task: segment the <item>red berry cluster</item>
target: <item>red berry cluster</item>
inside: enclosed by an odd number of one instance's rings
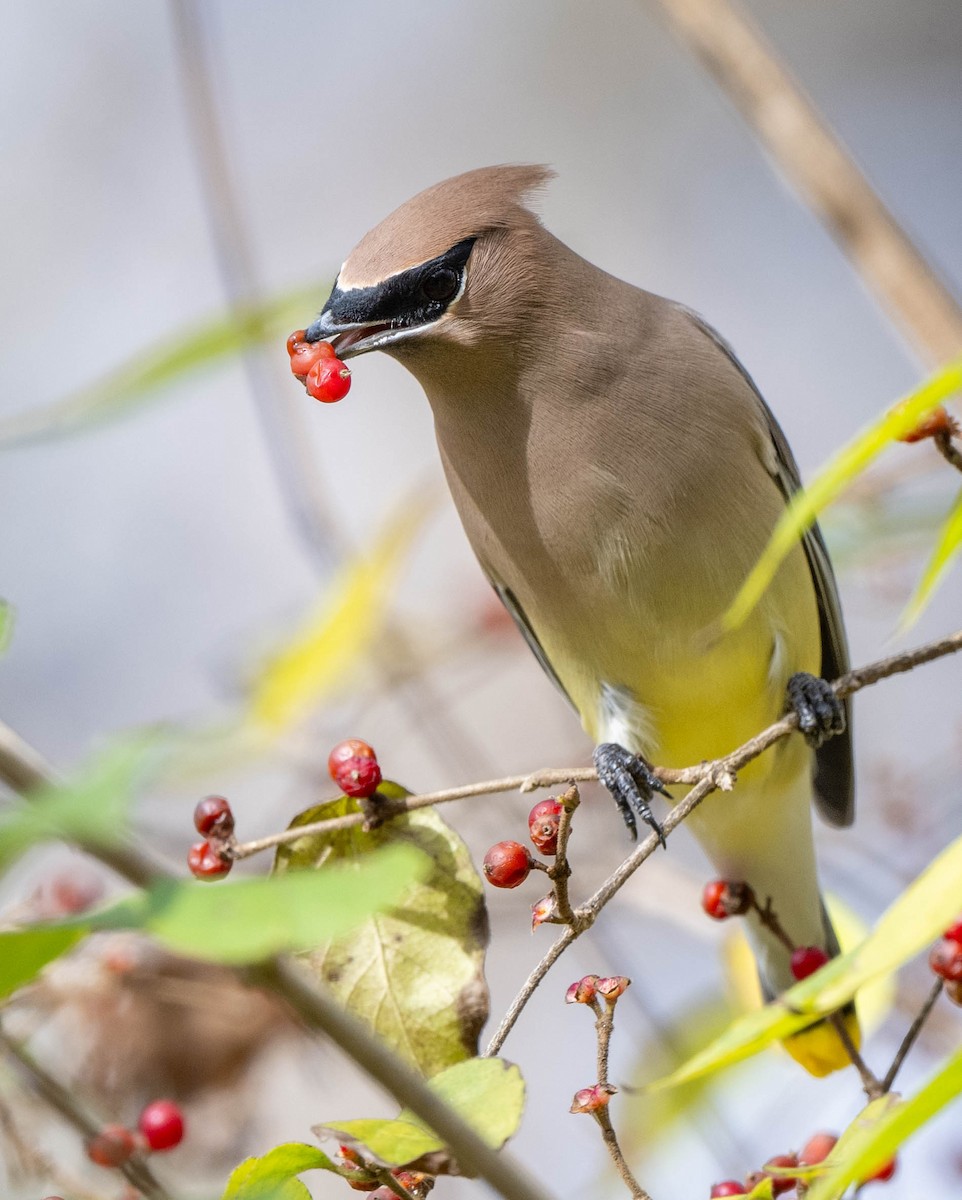
[[[821,1132],[813,1135],[799,1153],[780,1154],[770,1158],[759,1171],[751,1172],[743,1183],[736,1180],[724,1180],[713,1185],[710,1192],[710,1199],[748,1195],[763,1179],[771,1179],[773,1195],[777,1197],[803,1189],[800,1178],[790,1173],[793,1168],[804,1166],[813,1166],[823,1162],[835,1147],[838,1139],[834,1134]],[[897,1162],[894,1158],[859,1182],[859,1188],[874,1182],[887,1182],[895,1174]]]
[[[373,795],[383,780],[375,752],[369,744],[359,739],[352,738],[338,743],[329,754],[328,767],[331,777],[346,795],[356,798],[367,798]]]
[[[234,828],[234,817],[228,800],[221,796],[209,796],[197,803],[194,812],[194,823],[197,830],[206,839],[191,846],[187,860],[190,871],[199,879],[208,881],[220,878],[230,872],[234,861],[231,850]]]
[[[307,392],[313,397],[325,403],[337,402],[347,394],[351,385],[351,371],[337,356],[332,345],[326,341],[306,342],[306,330],[297,330],[288,337],[287,344],[292,372],[304,382]]]
[[[503,888],[514,888],[522,883],[536,864],[526,846],[514,841],[504,841],[496,844],[489,849],[483,860],[483,874],[492,886]],[[528,818],[529,836],[536,849],[546,857],[554,856],[557,851],[559,829],[563,806],[557,798],[551,797],[532,806]]]
[[[136,1153],[145,1154],[170,1150],[177,1146],[183,1138],[185,1130],[184,1118],[181,1110],[177,1104],[168,1100],[156,1100],[146,1106],[139,1116],[137,1132],[120,1125],[110,1124],[105,1126],[87,1143],[86,1150],[88,1158],[97,1165],[115,1168],[124,1164]]]
[[[929,957],[929,964],[933,972],[945,981],[946,993],[954,1003],[962,1005],[962,916],[946,932],[940,941],[933,947]]]

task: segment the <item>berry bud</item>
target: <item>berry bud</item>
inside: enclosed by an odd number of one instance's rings
[[[599,976],[590,974],[570,985],[566,992],[565,1002],[571,1004],[577,1003],[588,1004],[596,997],[596,986],[599,982]]]
[[[519,886],[527,877],[531,869],[532,861],[529,851],[522,845],[513,841],[504,841],[496,844],[489,849],[483,860],[483,872],[485,877],[492,886],[503,888],[513,888]]]
[[[574,1113],[591,1113],[607,1106],[616,1089],[610,1085],[597,1084],[591,1087],[584,1088],[575,1093],[569,1112]]]
[[[559,826],[563,807],[557,799],[551,797],[534,805],[529,814],[528,823],[531,840],[540,853],[548,857],[556,853]]]
[[[828,954],[818,946],[798,947],[791,955],[790,965],[793,976],[796,980],[803,980],[815,972],[829,960]]]
[[[929,957],[929,964],[933,972],[945,980],[953,982],[962,981],[962,943],[946,937],[934,946]]]
[[[747,1195],[745,1188],[739,1181],[727,1180],[712,1185],[710,1193],[711,1200],[718,1198]]]
[[[538,928],[541,924],[556,917],[558,912],[557,900],[555,895],[553,891],[532,905],[532,932]]]
[[[232,867],[232,860],[216,852],[206,840],[194,844],[190,849],[187,860],[189,868],[193,875],[199,879],[207,881],[217,879],[229,873]]]
[[[702,895],[702,906],[707,915],[717,920],[723,920],[734,915],[742,915],[749,911],[754,898],[752,890],[747,883],[740,881],[731,881],[715,880],[706,885]]]
[[[611,1005],[625,992],[631,981],[626,977],[607,977],[599,979],[595,985],[596,993]]]
[[[798,1165],[816,1165],[824,1161],[834,1148],[838,1140],[837,1136],[830,1133],[820,1132],[812,1136],[798,1155]]]
[[[163,1151],[171,1149],[180,1143],[184,1135],[184,1120],[182,1112],[177,1104],[168,1100],[157,1100],[146,1106],[139,1116],[138,1128],[152,1151]]]
[[[234,819],[230,804],[223,796],[208,796],[197,803],[194,812],[194,821],[195,827],[200,834],[206,838],[213,833],[225,838],[230,836],[234,829]]]
[[[100,1132],[87,1143],[86,1152],[89,1159],[96,1164],[105,1167],[117,1167],[127,1162],[136,1151],[136,1141],[131,1131],[120,1125],[111,1124],[103,1127]]]

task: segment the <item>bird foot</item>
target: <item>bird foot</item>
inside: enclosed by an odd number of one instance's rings
[[[616,743],[604,743],[595,748],[593,758],[599,780],[612,795],[633,838],[637,838],[636,814],[649,826],[658,837],[662,846],[667,848],[663,829],[652,813],[650,803],[655,791],[671,799],[670,795],[651,767],[643,758],[632,753]]]
[[[789,706],[798,716],[800,730],[811,747],[817,749],[827,740],[846,731],[846,722],[844,705],[826,680],[801,671],[790,677],[787,687]]]

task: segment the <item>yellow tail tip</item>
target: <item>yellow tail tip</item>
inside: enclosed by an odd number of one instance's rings
[[[789,1055],[813,1076],[822,1077],[851,1065],[851,1059],[836,1029],[825,1019],[784,1040],[782,1044]],[[860,1049],[861,1035],[858,1020],[854,1012],[848,1011],[839,1014],[854,1046]]]

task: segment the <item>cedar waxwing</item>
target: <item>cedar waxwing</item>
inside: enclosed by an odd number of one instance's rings
[[[343,265],[323,311],[307,332],[308,341],[331,340],[340,359],[382,348],[414,374],[431,402],[444,469],[468,538],[487,576],[542,666],[576,709],[594,744],[599,777],[613,795],[633,833],[636,812],[661,834],[648,803],[660,786],[648,763],[679,767],[726,754],[779,717],[791,703],[807,736],[785,739],[742,770],[735,791],[710,797],[687,821],[722,878],[746,880],[772,907],[795,945],[839,952],[818,888],[810,812],[812,799],[829,823],[846,826],[853,818],[852,754],[845,709],[824,682],[847,670],[846,644],[833,573],[817,526],[792,551],[757,607],[737,631],[706,640],[756,561],[800,476],[786,439],[751,379],[725,341],[692,310],[621,281],[586,261],[550,234],[524,202],[552,173],[541,166],[500,166],[476,170],[435,185],[408,201],[365,236]],[[764,993],[771,998],[794,983],[787,949],[751,916],[748,923]],[[788,1050],[816,1075],[850,1062],[837,1033],[825,1022],[792,1038]],[[845,1018],[856,1041],[858,1028],[850,1012]]]

